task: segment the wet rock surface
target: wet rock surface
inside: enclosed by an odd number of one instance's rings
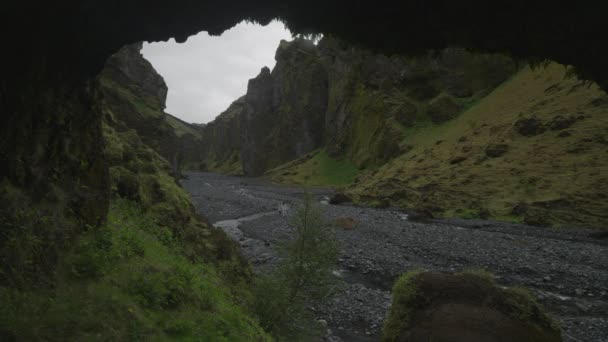
[[[335,293],[323,307],[310,308],[320,320],[327,321],[328,331],[326,341],[375,341],[380,339],[383,322],[390,304],[390,291],[393,282],[401,273],[414,269],[448,272],[454,272],[472,268],[483,268],[495,274],[499,283],[505,286],[521,285],[529,288],[562,325],[564,341],[608,342],[608,240],[590,237],[592,231],[576,229],[551,229],[479,220],[448,219],[411,222],[407,213],[391,209],[362,208],[349,205],[323,205],[328,221],[333,222],[346,216],[356,221],[352,229],[335,228],[342,250],[335,275],[342,280]],[[288,216],[304,195],[304,188],[270,184],[262,180],[222,176],[206,173],[187,173],[188,178],[181,183],[189,191],[198,211],[227,231],[241,244],[244,255],[250,260],[256,271],[265,272],[278,261],[274,249],[278,241],[290,238],[292,231],[288,224]],[[312,188],[311,193],[322,203],[327,203],[332,193],[330,189]]]

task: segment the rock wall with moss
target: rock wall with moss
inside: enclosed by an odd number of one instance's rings
[[[118,130],[134,129],[145,144],[157,152],[170,163],[174,173],[178,173],[182,168],[197,169],[202,146],[200,127],[187,123],[171,115],[164,112],[166,106],[167,86],[162,77],[141,54],[142,42],[124,47],[107,60],[106,66],[100,76],[100,87],[108,109],[111,113],[110,120],[118,117],[119,121],[111,121]]]
[[[230,165],[237,162],[235,150],[239,151],[241,165],[245,175],[256,176],[287,162],[303,156],[322,147],[335,159],[346,159],[362,169],[381,165],[411,147],[404,141],[408,129],[420,122],[442,123],[457,115],[461,109],[487,94],[515,71],[515,63],[510,59],[499,55],[470,53],[462,49],[450,49],[416,58],[390,57],[351,47],[336,39],[324,38],[316,46],[312,41],[299,38],[291,42],[282,41],[276,52],[276,65],[272,71],[265,67],[256,78],[249,81],[247,94],[228,110],[206,128],[210,137],[206,149],[209,170],[222,171],[218,164]],[[240,136],[240,146],[236,145],[235,133]],[[229,121],[227,117],[239,119]]]
[[[209,171],[233,175],[243,175],[243,168],[241,160],[241,132],[239,119],[239,115],[243,110],[245,102],[243,96],[232,103],[227,110],[222,113],[213,121],[209,123],[202,128],[202,146],[200,164],[200,168]]]

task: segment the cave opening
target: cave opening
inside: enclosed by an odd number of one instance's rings
[[[248,80],[255,77],[263,67],[273,68],[275,64],[275,52],[280,41],[293,39],[293,35],[282,22],[275,20],[266,25],[262,25],[243,21],[218,36],[210,35],[204,31],[190,37],[184,43],[177,43],[173,38],[165,42],[148,42],[143,45],[142,54],[165,80],[168,90],[166,105],[167,112],[189,123],[208,123],[223,111],[234,101],[246,93]]]

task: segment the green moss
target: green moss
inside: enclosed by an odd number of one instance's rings
[[[543,309],[529,292],[522,288],[503,288],[497,284],[493,275],[483,270],[474,269],[455,274],[448,274],[413,271],[402,275],[397,281],[393,289],[393,302],[384,326],[383,341],[406,340],[414,330],[418,338],[443,339],[476,333],[481,337],[492,339],[493,335],[528,341],[561,341],[559,326]],[[492,326],[493,330],[488,331],[486,326]],[[468,327],[463,329],[463,323]]]
[[[418,295],[418,290],[415,283],[417,276],[423,272],[420,270],[415,270],[402,274],[393,286],[392,297],[393,298],[391,307],[387,318],[384,324],[383,333],[383,341],[393,341],[405,330],[406,330],[410,320],[411,308],[407,305]]]
[[[0,309],[0,323],[4,332],[26,340],[80,340],[84,339],[121,340],[141,339],[156,340],[197,340],[230,341],[269,340],[269,338],[233,299],[228,286],[221,286],[225,282],[212,265],[204,263],[192,263],[180,254],[181,247],[169,233],[135,203],[125,200],[117,199],[112,202],[107,225],[82,236],[77,244],[64,258],[59,270],[57,288],[30,292],[0,287],[0,297],[5,304]]]
[[[466,219],[478,219],[482,216],[479,209],[475,208],[459,208],[445,216],[452,216],[461,218]]]
[[[469,268],[464,270],[460,273],[457,273],[462,275],[476,277],[490,284],[496,284],[496,280],[495,275],[485,269],[481,268]]]
[[[272,170],[266,174],[275,181],[292,184],[297,184],[317,186],[344,186],[350,184],[358,174],[358,170],[354,164],[345,159],[339,160],[330,157],[325,150],[319,150],[311,153],[306,157],[298,161],[292,162]]]

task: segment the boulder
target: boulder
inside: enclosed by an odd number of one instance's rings
[[[393,289],[393,299],[389,314],[384,326],[383,341],[401,341],[416,342],[421,341],[482,342],[503,342],[512,341],[531,342],[535,341],[554,342],[562,341],[560,329],[528,292],[521,289],[503,288],[495,283],[491,275],[480,271],[457,274],[449,274],[413,271],[402,275],[397,281]]]
[[[453,158],[448,162],[452,165],[458,164],[466,160],[468,158],[465,156],[458,156]]]
[[[499,157],[503,155],[508,151],[509,147],[507,144],[492,144],[488,146],[487,145],[485,152],[486,156],[490,157],[491,158],[495,158]]]
[[[352,202],[352,199],[348,196],[342,192],[335,192],[337,193],[333,194],[329,201],[330,204],[336,205],[344,203],[348,203]]]
[[[390,114],[395,118],[396,121],[407,127],[410,127],[414,125],[416,121],[418,109],[415,105],[409,102],[405,101],[400,104],[394,107]]]
[[[567,117],[560,115],[558,115],[552,119],[548,126],[552,130],[560,130],[568,128],[577,121],[577,118],[573,116],[567,116]]]
[[[427,112],[431,119],[435,124],[439,124],[449,120],[457,116],[462,110],[462,105],[457,102],[448,95],[443,94],[432,100],[429,104],[428,110]]]
[[[546,131],[545,125],[538,119],[534,117],[528,118],[523,118],[516,121],[514,126],[517,133],[521,135],[529,137],[537,135],[542,133]]]

